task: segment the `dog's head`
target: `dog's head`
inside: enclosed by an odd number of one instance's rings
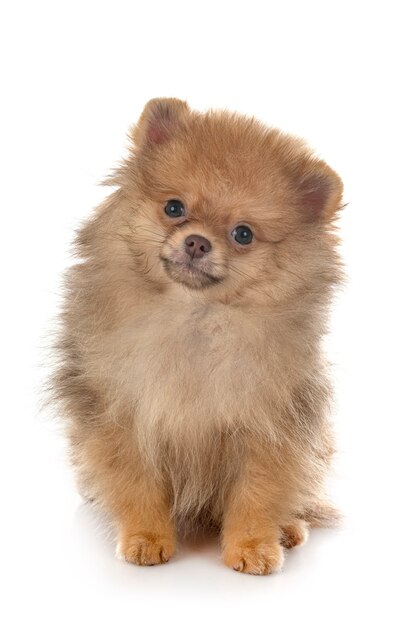
[[[249,290],[279,296],[311,279],[315,272],[322,273],[331,260],[328,255],[331,239],[329,227],[340,204],[343,186],[336,173],[322,161],[316,158],[302,141],[265,126],[255,120],[226,112],[210,112],[203,114],[191,111],[185,102],[173,99],[157,99],[149,102],[132,133],[133,147],[131,157],[122,171],[121,182],[128,196],[127,217],[128,239],[132,251],[148,279],[160,285],[174,283],[191,290],[203,290],[229,297]]]

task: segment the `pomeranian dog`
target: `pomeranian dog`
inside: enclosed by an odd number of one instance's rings
[[[118,531],[117,554],[132,564],[151,565],[167,562],[175,553],[177,529],[184,522],[208,524],[220,530],[224,562],[234,570],[265,575],[282,567],[285,549],[305,542],[309,526],[329,524],[335,517],[334,509],[324,502],[323,484],[333,448],[329,417],[330,388],[322,345],[333,288],[342,277],[333,224],[341,207],[342,181],[326,163],[315,157],[303,141],[267,127],[257,120],[226,112],[197,113],[178,99],[149,100],[132,134],[130,154],[107,182],[116,189],[76,235],[77,263],[68,271],[58,347],[59,365],[53,381],[54,392],[64,414],[81,493],[105,508]]]

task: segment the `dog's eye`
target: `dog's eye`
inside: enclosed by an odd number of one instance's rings
[[[235,227],[231,233],[231,235],[236,242],[242,245],[247,245],[251,243],[253,238],[253,234],[251,230],[248,226],[244,225],[240,225]]]
[[[185,215],[185,208],[181,200],[173,199],[168,201],[165,207],[165,212],[169,217],[174,218],[181,217]]]

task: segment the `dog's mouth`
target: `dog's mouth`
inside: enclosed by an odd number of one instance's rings
[[[166,272],[172,279],[193,289],[201,289],[215,285],[221,282],[223,278],[198,267],[190,259],[186,262],[181,262],[173,261],[161,255],[161,261]]]

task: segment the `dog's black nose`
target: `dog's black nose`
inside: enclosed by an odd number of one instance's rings
[[[185,243],[185,250],[188,255],[192,258],[201,258],[211,250],[211,244],[209,240],[202,236],[198,235],[191,235],[186,238]]]

